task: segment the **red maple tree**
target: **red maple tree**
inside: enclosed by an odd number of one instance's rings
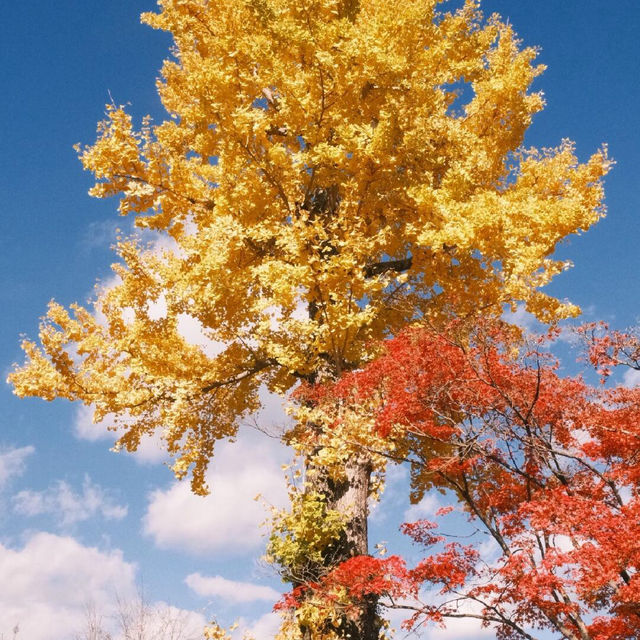
[[[450,543],[434,523],[424,520],[402,525],[402,530],[427,551],[423,560],[410,569],[402,557],[379,558],[361,556],[349,559],[327,574],[320,582],[298,588],[279,606],[295,608],[298,596],[332,599],[340,588],[353,607],[375,593],[387,607],[408,609],[410,617],[403,623],[408,629],[427,621],[442,623],[452,617],[474,617],[496,628],[497,638],[535,638],[538,629],[549,629],[563,638],[574,640],[620,640],[640,637],[640,388],[593,386],[580,377],[561,376],[558,363],[545,347],[549,335],[525,345],[510,325],[495,323],[477,326],[471,335],[452,324],[446,331],[411,329],[385,343],[383,354],[363,370],[346,375],[336,385],[305,389],[305,398],[321,405],[355,405],[378,397],[374,428],[389,446],[386,455],[411,465],[412,499],[418,502],[428,490],[446,490],[479,528],[490,536],[497,551],[486,557],[486,545]],[[640,369],[638,337],[632,333],[607,332],[606,327],[590,325],[582,329],[591,363],[605,376],[618,364]],[[438,602],[424,601],[425,588],[432,595],[439,586]]]

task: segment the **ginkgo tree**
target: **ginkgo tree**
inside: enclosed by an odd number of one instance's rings
[[[438,0],[161,0],[159,13],[143,14],[143,22],[171,33],[175,44],[157,86],[168,119],[156,124],[146,117],[138,128],[124,107],[110,104],[94,145],[78,149],[83,165],[95,175],[94,197],[120,196],[120,214],[135,216],[135,225],[156,234],[170,250],[148,247],[134,237],[118,241],[117,285],[99,291],[92,310],[75,304],[70,311],[52,302],[42,324],[39,343],[24,341],[27,360],[9,377],[18,395],[76,400],[94,407],[94,418],[125,429],[117,445],[133,452],[147,433],[158,432],[174,460],[176,477],[190,476],[194,492],[207,493],[205,473],[217,441],[235,436],[240,419],[259,408],[261,387],[284,395],[299,383],[332,380],[373,358],[375,342],[418,320],[500,314],[505,304],[522,303],[540,319],[549,322],[578,312],[539,290],[568,265],[551,257],[559,240],[586,229],[603,215],[602,179],[610,165],[604,149],[580,164],[569,141],[554,149],[524,149],[523,136],[544,99],[529,87],[542,70],[533,48],[521,48],[512,28],[495,16],[484,19],[476,0],[445,13]],[[292,495],[297,510],[324,514],[328,529],[309,541],[292,533],[284,515],[276,524],[273,558],[293,565],[282,573],[296,585],[297,562],[306,554],[304,570],[319,577],[342,559],[367,552],[367,500],[375,465],[364,453],[337,464],[335,451],[312,443],[326,428],[303,418],[288,437],[306,461],[307,485],[301,495]],[[322,637],[378,638],[380,626],[373,597],[360,615],[326,622]],[[218,346],[215,353],[188,342],[179,329],[184,316],[197,321],[204,335]],[[319,634],[299,619],[296,635]]]

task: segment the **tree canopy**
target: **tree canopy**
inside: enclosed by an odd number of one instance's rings
[[[93,196],[120,196],[120,214],[135,214],[137,227],[156,231],[170,249],[151,248],[132,238],[118,242],[117,285],[98,291],[93,310],[51,304],[40,331],[40,345],[26,340],[27,362],[10,376],[17,394],[76,400],[95,406],[95,418],[125,426],[120,445],[134,451],[143,435],[158,430],[176,460],[173,469],[180,478],[191,472],[194,492],[207,492],[204,473],[217,439],[234,436],[239,418],[259,407],[259,386],[283,393],[302,379],[313,380],[358,367],[373,356],[371,343],[418,319],[469,315],[480,311],[499,314],[503,304],[521,301],[542,320],[574,314],[577,310],[542,293],[539,289],[567,265],[551,258],[559,240],[586,229],[603,215],[602,177],[610,166],[604,150],[580,165],[569,141],[554,149],[523,149],[523,135],[544,99],[529,87],[542,70],[533,48],[521,48],[510,26],[494,15],[485,21],[475,0],[450,13],[440,12],[437,0],[237,0],[217,4],[202,0],[161,0],[159,14],[143,14],[143,22],[172,33],[175,44],[157,87],[168,118],[157,124],[146,118],[138,130],[123,106],[109,105],[95,145],[79,149],[82,162],[96,177]],[[179,325],[184,316],[194,319],[217,348],[205,350],[185,340]]]

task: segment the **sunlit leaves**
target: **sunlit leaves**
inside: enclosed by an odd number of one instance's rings
[[[543,100],[528,88],[541,71],[532,48],[522,48],[510,27],[494,17],[484,21],[477,2],[469,1],[458,12],[444,13],[436,0],[304,0],[237,0],[213,3],[200,0],[162,0],[158,14],[145,14],[142,21],[174,35],[172,57],[164,64],[157,91],[170,117],[157,124],[145,117],[139,129],[125,107],[109,105],[95,145],[78,149],[82,162],[98,180],[91,193],[97,197],[120,196],[120,213],[134,215],[137,227],[157,232],[156,248],[120,240],[116,284],[97,293],[95,317],[78,306],[74,320],[54,306],[43,324],[40,347],[26,343],[27,363],[11,376],[18,394],[78,399],[126,427],[121,445],[133,451],[144,434],[160,430],[181,477],[195,468],[193,490],[204,493],[204,472],[216,440],[234,435],[240,417],[257,409],[261,384],[282,394],[301,379],[332,378],[371,359],[370,344],[421,317],[442,318],[501,312],[502,304],[523,301],[539,318],[550,321],[578,311],[539,291],[564,265],[551,258],[558,241],[595,223],[604,212],[601,179],[610,166],[604,151],[580,165],[569,142],[547,151],[521,150],[524,133]],[[195,345],[180,333],[180,317],[195,319],[202,330],[196,341],[220,345],[215,353]],[[148,313],[162,299],[162,313]]]

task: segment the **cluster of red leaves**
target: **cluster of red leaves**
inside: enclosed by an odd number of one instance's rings
[[[346,587],[350,597],[356,600],[360,600],[370,595],[388,595],[392,597],[398,597],[410,592],[415,588],[403,559],[398,556],[391,556],[385,559],[363,555],[353,557],[344,562],[334,569],[324,578],[321,587],[329,593],[340,587]]]
[[[289,592],[283,594],[278,602],[277,601],[273,607],[274,611],[280,611],[298,608],[301,604],[305,597],[315,585],[309,584],[311,585],[297,586]]]
[[[481,605],[483,621],[496,625],[499,638],[528,638],[526,629],[549,628],[565,638],[580,640],[624,640],[640,636],[640,389],[592,387],[581,378],[560,377],[557,364],[537,343],[528,349],[517,343],[506,325],[479,326],[471,339],[457,340],[455,326],[445,332],[412,329],[387,342],[385,353],[364,370],[350,374],[332,386],[312,390],[316,404],[353,403],[379,398],[375,427],[393,446],[394,456],[402,455],[411,463],[414,498],[432,487],[449,490],[494,540],[501,552],[480,564],[478,549],[448,544],[410,570],[396,557],[391,564],[368,557],[351,559],[330,573],[320,591],[341,584],[357,599],[368,593],[412,598],[426,582],[443,584],[443,591],[457,594],[449,603],[422,607],[422,617],[437,621],[460,613],[460,601],[465,599]],[[640,344],[636,336],[618,333],[599,334],[588,328],[590,360],[602,374],[618,363],[639,368]],[[417,542],[428,546],[444,542],[428,522],[405,524],[402,529]]]
[[[640,335],[636,329],[625,332],[610,330],[606,323],[596,322],[583,325],[578,331],[586,343],[588,359],[604,378],[608,377],[614,368],[621,365],[631,367],[635,369],[640,369]]]
[[[403,559],[398,556],[391,556],[387,558],[377,558],[367,555],[353,557],[340,564],[330,571],[318,582],[310,582],[298,587],[283,595],[281,599],[275,606],[275,610],[297,609],[305,601],[313,601],[319,606],[333,607],[337,605],[345,611],[355,610],[371,596],[403,597],[409,594],[417,594],[417,584],[408,570]]]
[[[296,609],[305,601],[312,600],[325,606],[339,605],[343,610],[356,609],[371,596],[382,596],[392,599],[416,599],[420,590],[426,583],[442,585],[441,593],[447,593],[464,585],[470,575],[474,574],[478,555],[477,550],[455,543],[448,543],[441,552],[435,553],[423,559],[412,569],[408,569],[403,558],[394,555],[387,558],[377,558],[367,555],[355,556],[345,561],[326,574],[320,581],[299,586],[283,596],[275,606],[275,610]],[[421,527],[422,523],[405,524],[407,532],[412,535]],[[416,539],[423,540],[422,534],[417,534]],[[434,620],[436,614],[432,612]]]

